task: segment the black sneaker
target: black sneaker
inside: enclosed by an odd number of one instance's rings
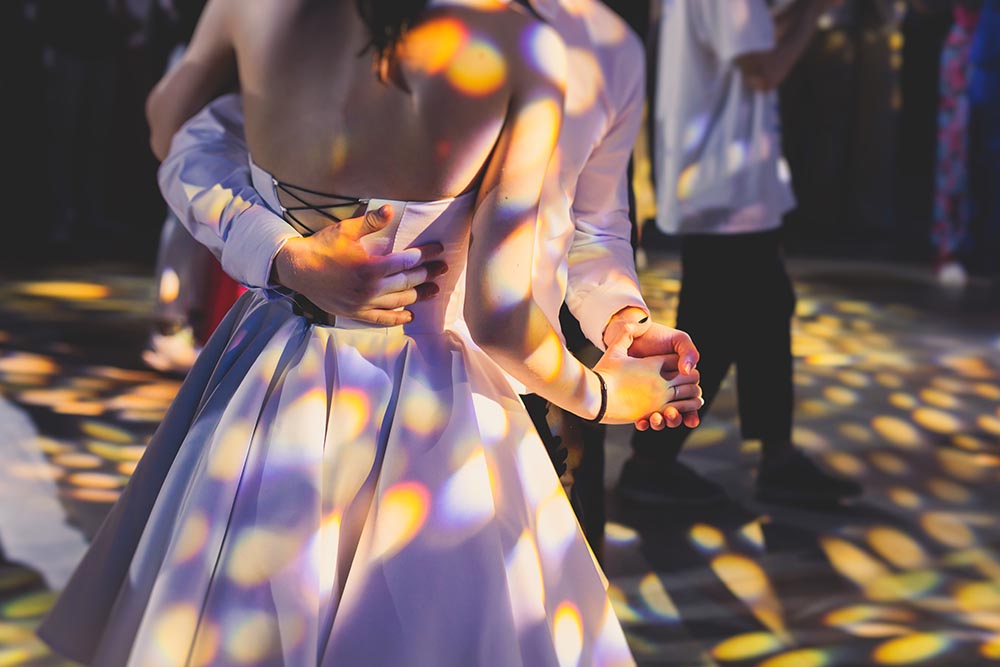
[[[756,481],[756,498],[762,502],[801,504],[830,504],[860,496],[863,492],[863,487],[854,481],[826,472],[804,454],[794,449],[778,461],[760,469]]]
[[[631,458],[624,465],[616,491],[623,499],[640,504],[659,505],[671,505],[681,507],[703,507],[723,504],[730,499],[721,486],[701,476],[693,469],[677,460],[667,465],[652,463]]]

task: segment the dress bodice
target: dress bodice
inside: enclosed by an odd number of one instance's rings
[[[366,206],[365,211],[375,210],[386,203],[392,206],[393,218],[382,231],[365,236],[361,242],[371,255],[387,254],[434,242],[440,243],[445,247],[441,260],[447,264],[449,271],[435,280],[441,291],[434,297],[407,307],[414,315],[413,321],[403,327],[406,333],[430,333],[443,331],[449,323],[461,318],[463,290],[472,215],[476,199],[476,192],[472,191],[457,197],[433,201],[408,201],[385,199],[356,200]],[[251,170],[254,187],[272,210],[283,217],[285,210],[279,198],[278,191],[281,182],[251,161]],[[336,326],[346,328],[368,328],[374,325],[338,317]]]

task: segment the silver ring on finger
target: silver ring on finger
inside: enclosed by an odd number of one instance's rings
[[[678,397],[679,392],[678,390],[678,386],[674,385],[673,387],[672,385],[673,392],[673,396],[671,400],[672,401],[676,401]]]

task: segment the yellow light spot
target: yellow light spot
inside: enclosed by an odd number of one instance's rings
[[[897,375],[889,373],[880,373],[875,376],[876,382],[884,387],[892,389],[897,389],[903,387],[905,383],[901,377]]]
[[[974,546],[976,539],[970,527],[953,514],[942,512],[928,512],[921,517],[921,525],[928,534],[942,544],[957,548]]]
[[[25,283],[15,286],[15,290],[25,295],[71,301],[91,301],[109,297],[110,291],[107,286],[93,283],[66,281],[49,281],[43,282]]]
[[[103,473],[75,473],[66,478],[69,483],[77,487],[93,489],[115,489],[120,488],[125,485],[126,479],[119,475],[115,475]]]
[[[202,512],[194,512],[185,522],[177,541],[173,556],[175,563],[184,563],[199,553],[206,543],[209,532],[209,521]]]
[[[983,382],[974,384],[974,392],[979,396],[988,400],[1000,401],[1000,386]]]
[[[695,163],[688,166],[683,170],[678,178],[676,189],[676,195],[678,200],[683,201],[687,199],[692,195],[695,184],[697,180],[699,169],[699,164]]]
[[[25,595],[15,599],[3,606],[3,618],[10,620],[19,620],[38,617],[49,611],[57,596],[56,592],[47,591]]]
[[[873,435],[870,429],[863,425],[855,423],[846,423],[840,425],[839,430],[842,435],[852,441],[865,444],[871,443],[874,439]]]
[[[902,508],[913,509],[920,507],[923,503],[922,497],[911,489],[903,487],[893,487],[888,491],[888,496],[893,503]]]
[[[462,537],[484,525],[494,515],[494,508],[490,491],[492,485],[484,452],[480,449],[464,463],[451,477],[445,485],[437,511],[442,525],[462,529],[456,536]]]
[[[983,656],[989,659],[1000,660],[1000,635],[998,635],[983,643],[980,651]]]
[[[135,440],[134,436],[128,431],[117,426],[95,421],[86,421],[81,424],[81,431],[86,435],[96,440],[119,444],[132,444]]]
[[[158,663],[180,665],[187,661],[189,649],[194,638],[198,622],[198,611],[194,606],[181,604],[161,613],[156,622],[154,634]]]
[[[145,446],[139,445],[117,445],[91,441],[86,444],[88,451],[108,461],[117,462],[121,462],[125,461],[134,462],[138,461],[142,456],[145,450]]]
[[[904,474],[909,470],[909,466],[905,460],[895,454],[887,452],[876,452],[871,455],[871,461],[873,465],[885,473],[893,475],[900,475]]]
[[[889,397],[889,401],[891,405],[902,410],[910,410],[915,408],[918,404],[918,399],[911,394],[900,392],[894,392]]]
[[[452,61],[467,39],[467,31],[464,25],[457,20],[449,18],[439,18],[424,22],[416,26],[408,32],[402,46],[408,63],[417,70],[429,75],[438,74]]]
[[[767,654],[783,648],[784,644],[776,635],[764,632],[756,632],[734,636],[718,644],[712,651],[712,656],[718,660],[727,661],[745,660]]]
[[[977,421],[978,426],[988,433],[995,435],[1000,436],[1000,419],[991,415],[980,415]]]
[[[920,398],[925,402],[935,407],[943,409],[953,409],[959,407],[960,401],[951,393],[938,389],[926,389],[920,392]]]
[[[120,492],[116,490],[85,488],[73,488],[66,491],[66,495],[71,498],[85,502],[100,503],[113,503],[118,499]]]
[[[174,269],[167,267],[160,276],[159,291],[159,299],[162,304],[171,304],[178,298],[180,291],[180,279],[177,273]]]
[[[942,469],[954,478],[969,482],[983,481],[991,472],[984,464],[979,455],[970,454],[962,451],[942,449],[936,452],[938,462]]]
[[[866,622],[874,620],[886,620],[904,622],[912,621],[914,616],[911,611],[895,608],[870,605],[854,605],[829,612],[825,618],[827,624],[836,627]]]
[[[842,474],[852,477],[856,477],[861,475],[865,472],[866,466],[860,459],[850,454],[843,452],[833,452],[824,457],[827,463],[835,470]]]
[[[880,577],[869,583],[865,588],[866,593],[870,599],[877,601],[911,600],[922,597],[933,589],[939,583],[940,578],[935,572],[921,570],[901,573]]]
[[[878,526],[868,531],[868,540],[874,550],[885,560],[902,569],[911,569],[927,565],[927,558],[926,554],[920,545],[910,537],[897,529],[885,526]]]
[[[234,583],[248,588],[260,585],[267,581],[292,561],[296,554],[298,546],[290,536],[281,531],[264,527],[245,528],[239,534],[227,567],[227,574]]]
[[[859,401],[857,393],[850,389],[842,387],[834,386],[828,387],[824,390],[825,397],[831,402],[839,406],[845,407],[853,405]]]
[[[566,53],[568,70],[573,73],[572,85],[567,86],[565,103],[566,113],[569,117],[579,116],[594,108],[602,91],[606,90],[604,74],[604,70],[591,49],[568,48]]]
[[[612,521],[610,521],[606,524],[605,533],[605,538],[607,542],[620,545],[636,543],[639,539],[639,533],[634,529]]]
[[[927,429],[938,433],[951,434],[960,431],[963,427],[962,421],[950,414],[941,410],[930,408],[919,408],[913,412],[914,421],[921,426]]]
[[[511,593],[511,601],[515,619],[519,629],[526,628],[545,618],[543,574],[539,554],[530,532],[526,529],[522,533],[516,545],[506,559],[506,566]]]
[[[654,573],[648,573],[639,584],[639,592],[647,607],[660,618],[670,620],[680,620],[680,612],[674,604],[659,577]]]
[[[491,43],[479,38],[474,38],[466,41],[451,60],[446,73],[448,79],[461,93],[472,96],[484,96],[497,91],[506,81],[506,64],[501,54]]]
[[[944,501],[956,503],[969,503],[972,499],[972,493],[967,489],[959,484],[943,478],[933,478],[928,483],[928,487],[935,496]]]
[[[973,582],[959,585],[955,593],[955,598],[960,608],[966,611],[977,611],[1000,610],[1000,582]]]
[[[260,611],[253,611],[244,613],[234,628],[227,627],[225,642],[225,649],[228,656],[238,664],[251,665],[259,663],[266,658],[278,644],[277,620]]]
[[[721,531],[714,527],[706,524],[696,524],[691,528],[689,537],[693,543],[703,551],[716,551],[723,547],[725,543],[725,539]]]
[[[208,475],[217,480],[235,480],[243,468],[251,434],[249,425],[241,421],[222,431],[220,438],[214,443],[208,455]]]
[[[922,440],[920,433],[909,423],[899,418],[888,416],[878,416],[873,419],[872,425],[877,434],[889,442],[902,448],[911,449],[918,447]]]
[[[828,656],[818,649],[800,649],[778,655],[768,659],[761,663],[758,667],[823,667],[829,663]]]
[[[733,594],[747,604],[758,620],[770,630],[780,636],[785,633],[780,602],[774,593],[766,574],[757,563],[743,556],[732,554],[724,554],[712,559],[711,566],[714,572]]]
[[[19,352],[0,357],[0,372],[11,374],[52,375],[60,372],[60,366],[50,358],[35,354]]]
[[[906,636],[889,640],[883,643],[874,650],[873,657],[878,663],[886,665],[903,665],[918,664],[939,655],[949,647],[950,642],[944,638],[930,633],[916,633]]]
[[[857,584],[862,586],[871,581],[890,574],[888,568],[874,558],[864,550],[855,545],[840,538],[830,536],[821,538],[820,543],[833,567],[844,576]]]
[[[553,619],[553,637],[560,667],[575,667],[579,664],[583,648],[583,632],[582,621],[578,610],[571,602],[563,602],[558,607]]]
[[[378,506],[375,521],[374,551],[377,556],[386,560],[404,547],[413,539],[423,526],[429,512],[429,495],[424,487],[414,482],[409,482],[395,485],[387,491]]]
[[[79,452],[71,452],[69,453],[56,455],[52,460],[54,464],[65,468],[88,469],[98,468],[102,466],[102,460],[98,457],[90,454]]]
[[[218,627],[213,623],[203,619],[199,627],[196,642],[190,660],[190,667],[211,667],[217,664],[217,658],[221,641],[220,632]]]
[[[433,434],[443,429],[450,415],[449,405],[444,401],[440,399],[433,390],[419,382],[413,382],[408,385],[406,393],[402,396],[401,426],[417,434],[424,435]]]
[[[886,623],[860,623],[844,628],[849,633],[855,636],[869,638],[879,638],[892,637],[911,634],[912,630],[909,626]]]
[[[573,540],[576,535],[577,527],[575,516],[563,490],[557,486],[539,505],[537,511],[537,535],[539,549],[543,559],[543,563],[558,568]]]

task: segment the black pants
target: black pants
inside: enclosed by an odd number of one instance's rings
[[[761,233],[726,235],[688,235],[682,241],[682,280],[676,327],[689,333],[701,354],[699,366],[705,403],[702,415],[708,410],[731,366],[737,367],[737,388],[741,427],[743,438],[786,443],[791,437],[793,397],[790,322],[795,307],[795,294],[783,262],[780,230]],[[677,457],[691,430],[682,426],[675,429],[636,432],[631,442],[637,457],[657,463],[670,465]]]

